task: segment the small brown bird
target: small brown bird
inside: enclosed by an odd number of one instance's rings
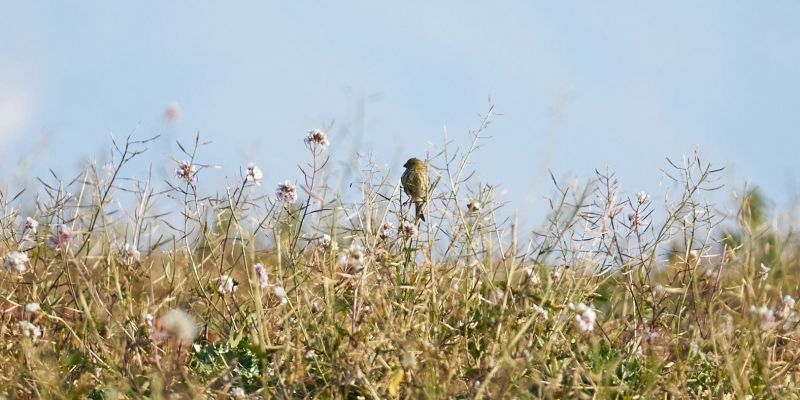
[[[422,160],[415,158],[411,158],[404,164],[405,170],[401,178],[401,183],[405,192],[415,204],[416,219],[425,221],[423,212],[429,188],[429,180],[427,168],[427,164]]]

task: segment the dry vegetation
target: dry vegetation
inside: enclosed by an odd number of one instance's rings
[[[547,221],[535,232],[520,232],[494,199],[494,187],[472,180],[469,159],[489,122],[491,111],[461,149],[449,142],[439,154],[430,155],[432,185],[426,222],[416,225],[397,178],[365,161],[351,184],[338,189],[328,185],[326,140],[318,134],[305,140],[310,155],[293,184],[280,185],[278,193],[260,183],[258,167],[241,168],[237,180],[219,194],[203,184],[203,143],[180,147],[187,162],[176,163],[177,177],[167,181],[123,179],[126,166],[151,143],[131,139],[115,145],[114,169],[105,172],[90,166],[74,180],[42,179],[38,187],[0,192],[3,210],[0,252],[6,267],[0,279],[0,394],[8,398],[525,398],[788,398],[798,396],[798,322],[793,299],[798,289],[798,242],[787,225],[770,222],[761,196],[755,191],[743,191],[738,215],[725,216],[703,199],[715,187],[715,170],[695,155],[665,166],[664,174],[674,183],[671,193],[662,199],[621,192],[613,174],[599,174],[584,185],[555,186]]]

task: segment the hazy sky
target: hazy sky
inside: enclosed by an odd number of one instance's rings
[[[491,98],[501,115],[487,132],[493,136],[473,159],[481,180],[502,186],[516,209],[545,206],[541,199],[551,191],[547,169],[559,177],[591,178],[595,168],[616,170],[626,192],[657,191],[666,157],[678,158],[697,150],[716,165],[727,167],[726,183],[753,182],[782,205],[795,195],[800,180],[795,159],[800,140],[800,2],[671,2],[669,7],[632,2],[538,3],[530,2],[408,1],[390,6],[388,2],[254,2],[140,1],[123,4],[97,1],[19,1],[0,5],[0,115],[1,181],[8,186],[12,177],[54,169],[68,175],[82,160],[106,157],[112,131],[118,138],[136,129],[139,136],[165,135],[146,161],[172,167],[169,155],[178,155],[175,139],[188,142],[196,131],[216,144],[201,151],[200,160],[225,167],[208,174],[207,183],[233,174],[248,161],[256,161],[265,172],[266,190],[284,179],[299,179],[295,166],[306,156],[301,139],[308,129],[334,124],[329,133],[334,158],[346,159],[355,146],[386,163],[398,177],[404,159],[440,149],[445,125],[451,138],[466,141],[467,130],[476,127]],[[163,109],[174,101],[182,106],[182,119],[167,125]]]

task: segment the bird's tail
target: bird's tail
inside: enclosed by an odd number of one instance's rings
[[[425,222],[424,211],[424,202],[420,201],[415,202],[416,219]]]

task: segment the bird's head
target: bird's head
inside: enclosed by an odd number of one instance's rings
[[[411,158],[407,160],[407,161],[404,165],[405,168],[412,169],[422,168],[425,166],[425,162],[419,159],[415,158]]]

